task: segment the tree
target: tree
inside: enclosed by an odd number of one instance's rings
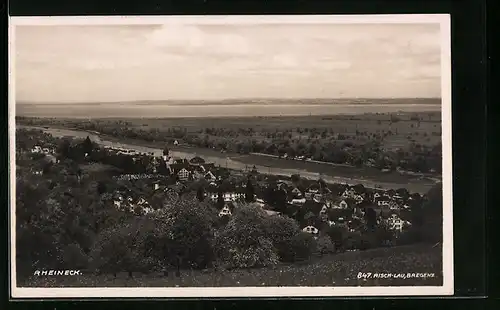
[[[65,139],[63,139],[59,144],[57,150],[57,151],[61,156],[64,159],[70,158],[71,145],[69,140]]]
[[[328,188],[327,184],[324,179],[320,178],[318,179],[318,183],[320,187],[321,192],[322,191],[325,191],[327,188],[328,190]]]
[[[343,242],[346,231],[340,227],[334,225],[329,228],[328,233],[327,233],[334,246],[335,249],[339,249],[343,246]]]
[[[366,191],[366,190],[363,184],[358,184],[353,187],[353,188],[356,193],[361,194],[365,193]]]
[[[377,224],[377,215],[374,209],[372,208],[366,208],[365,211],[365,218],[367,225],[368,229],[372,231],[376,228]]]
[[[424,240],[431,242],[441,242],[443,238],[442,232],[443,226],[443,198],[442,183],[438,183],[432,188],[429,191],[426,195],[426,199],[422,207],[424,224],[423,228]]]
[[[105,182],[101,181],[99,181],[97,186],[97,190],[100,195],[104,194],[107,190],[107,187]]]
[[[200,202],[204,200],[205,199],[204,188],[201,186],[199,186],[197,190],[196,195],[197,198]]]
[[[275,250],[272,239],[267,230],[266,219],[267,217],[263,210],[258,207],[250,205],[246,205],[238,207],[227,224],[216,238],[216,253],[219,265],[226,268],[243,268],[260,267],[278,264],[279,257]]]
[[[141,270],[146,261],[144,255],[142,255],[144,238],[141,238],[145,232],[143,219],[136,218],[132,218],[124,224],[120,223],[103,231],[99,234],[95,243],[91,251],[92,262],[93,268],[101,273],[113,274],[116,276],[117,272],[124,271],[128,271],[131,278],[132,272]],[[150,225],[148,230],[152,231],[154,226]]]
[[[245,201],[248,202],[254,202],[255,200],[255,190],[250,178],[248,178],[245,189]]]
[[[169,156],[169,150],[167,146],[165,146],[163,150],[163,155],[165,156]]]
[[[86,154],[91,155],[93,150],[93,145],[88,135],[84,141],[83,140],[82,147],[83,153]]]
[[[223,192],[220,190],[219,189],[217,196],[217,207],[220,211],[224,206],[225,204],[223,196]]]
[[[407,189],[405,188],[400,188],[396,190],[396,193],[402,197],[404,199],[408,198],[410,194],[409,193]]]

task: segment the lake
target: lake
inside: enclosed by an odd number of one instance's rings
[[[100,118],[104,117],[123,118],[139,118],[200,117],[259,116],[285,116],[318,115],[353,114],[376,113],[406,112],[441,111],[441,104],[400,104],[396,103],[386,104],[279,104],[264,104],[212,105],[191,105],[141,104],[127,103],[77,104],[17,104],[16,109],[16,115],[20,116],[35,117],[76,118]]]

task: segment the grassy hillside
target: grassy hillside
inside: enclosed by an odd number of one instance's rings
[[[201,271],[189,270],[181,271],[181,277],[175,277],[172,273],[167,277],[160,273],[144,274],[134,274],[134,278],[129,278],[126,273],[118,274],[116,279],[111,275],[94,275],[87,273],[81,276],[68,277],[40,277],[32,278],[19,286],[34,287],[176,287],[211,286],[215,287],[232,286],[367,286],[375,285],[386,286],[437,286],[442,285],[442,248],[438,246],[433,247],[429,245],[413,245],[354,252],[350,252],[317,258],[306,264],[282,264],[272,268],[226,271],[205,270]],[[369,279],[365,280],[357,278],[359,272],[368,273],[434,273],[434,277],[414,279]]]

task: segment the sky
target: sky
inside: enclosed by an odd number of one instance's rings
[[[202,99],[209,100],[236,98],[355,98],[440,97],[441,92],[440,61],[440,24],[232,24],[173,23],[166,25],[85,25],[15,26],[15,82],[17,102],[112,102],[121,101]]]

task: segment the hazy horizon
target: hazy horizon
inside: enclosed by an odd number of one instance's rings
[[[29,101],[17,101],[16,104],[24,104],[28,105],[33,104],[61,105],[82,104],[94,105],[117,104],[158,104],[163,103],[167,105],[182,105],[186,106],[193,105],[193,106],[205,104],[212,105],[253,105],[258,104],[269,105],[285,105],[302,104],[309,105],[338,104],[342,105],[363,104],[401,104],[401,101],[420,101],[424,104],[441,104],[441,97],[399,98],[275,98],[257,97],[249,98],[226,98],[206,100],[207,99],[169,99],[147,100],[109,101],[81,102],[51,102]],[[419,104],[415,102],[412,104]]]
[[[68,103],[162,101],[225,100],[305,99],[332,100],[364,98],[368,99],[437,98],[441,97],[441,40],[439,24],[210,24],[203,24],[201,17],[200,22],[188,24],[181,21],[164,25],[118,25],[108,26],[86,25],[16,26],[15,57],[16,101],[43,104]]]

